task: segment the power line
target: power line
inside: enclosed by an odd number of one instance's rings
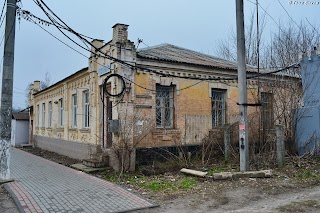
[[[306,16],[305,18],[310,26],[315,30],[313,31],[316,31],[319,35],[319,32],[310,22]]]
[[[277,26],[279,29],[288,40],[293,44],[295,44],[294,40],[293,42],[292,40],[280,26],[274,18],[262,7],[260,3],[258,3],[259,7],[270,17]],[[302,50],[300,46],[297,46],[301,52],[303,52],[303,48]],[[249,2],[253,4],[257,4],[249,0],[246,0]],[[278,41],[283,42],[284,45],[287,45],[281,40]],[[300,27],[299,28],[301,31]]]
[[[283,9],[289,17],[293,22],[299,29],[303,34],[301,27],[294,21],[294,20],[290,15],[281,2],[278,0],[279,3]]]
[[[67,29],[68,27],[68,31],[71,32],[77,36],[80,40],[85,41],[97,51],[104,55],[97,55],[97,53],[87,49],[76,42],[60,30],[58,25],[55,24],[55,22],[54,18],[50,16],[40,4],[38,0],[33,0],[38,2],[35,3],[44,11],[44,12],[53,24],[69,39],[74,43],[85,50],[89,51],[91,53],[100,57],[104,57],[117,63],[119,63],[130,68],[135,69],[139,69],[157,74],[161,76],[168,77],[173,77],[186,79],[197,80],[210,81],[233,80],[237,80],[237,77],[227,78],[216,77],[214,78],[208,77],[210,78],[201,78],[194,76],[179,76],[167,73],[166,74],[158,71],[143,67],[131,64],[121,60],[113,57],[104,53],[98,48],[93,45],[88,41],[80,35],[80,34],[73,30],[65,23],[41,0],[40,0],[51,13],[55,16],[64,24]],[[264,73],[260,75],[254,75],[250,76],[250,78],[254,78],[257,76],[268,75],[268,73]],[[279,72],[291,67],[292,66],[276,71],[269,72],[272,74],[273,73]],[[35,22],[33,23],[35,23],[43,29],[45,29]],[[71,47],[64,42],[63,43],[65,44],[71,48]],[[77,51],[79,53],[83,56],[83,54]],[[55,36],[50,33],[53,36],[57,39]],[[62,42],[59,38],[60,42]]]
[[[1,13],[0,18],[1,21],[3,14],[6,3],[6,0],[4,0],[4,2]],[[2,20],[2,22],[3,22],[3,21]],[[2,26],[2,23],[1,24]]]

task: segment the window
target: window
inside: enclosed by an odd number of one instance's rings
[[[220,127],[225,124],[226,106],[226,101],[225,97],[226,91],[224,90],[220,90],[212,89],[212,94],[211,98],[212,106],[212,127]]]
[[[77,127],[77,95],[75,94],[73,95],[72,96],[72,127]]]
[[[261,111],[261,119],[262,127],[268,129],[272,128],[273,127],[272,122],[273,124],[273,94],[271,93],[261,93],[261,102],[262,106]]]
[[[47,116],[49,116],[48,119],[48,127],[52,127],[52,101],[50,101],[48,107],[48,111],[49,115]]]
[[[58,108],[59,112],[59,126],[62,127],[63,127],[63,99],[59,99],[59,104],[58,102],[59,106],[58,104],[59,110]]]
[[[45,116],[46,112],[45,107],[45,103],[43,103],[42,106],[42,127],[45,127]]]
[[[156,127],[159,128],[173,128],[173,124],[174,106],[174,86],[166,86],[156,85]]]
[[[84,94],[84,127],[87,128],[89,127],[89,120],[90,122],[89,115],[89,91],[85,91]]]
[[[40,108],[38,104],[37,106],[37,127],[41,126],[40,125]]]

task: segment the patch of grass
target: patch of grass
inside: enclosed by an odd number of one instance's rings
[[[316,170],[310,170],[302,169],[304,170],[299,170],[296,174],[295,176],[298,181],[305,182],[320,182],[320,173]]]
[[[169,179],[165,176],[154,176],[152,177],[140,175],[124,174],[120,177],[116,175],[109,174],[104,176],[104,180],[105,179],[111,182],[120,183],[124,183],[139,187],[145,189],[155,191],[170,191],[185,190],[189,190],[193,188],[198,182],[197,179],[191,177],[181,176],[175,179],[176,178]]]
[[[180,189],[188,190],[192,188],[192,187],[198,183],[199,182],[195,179],[191,178],[187,179],[185,179],[181,181],[179,185],[180,185],[179,188]]]
[[[319,205],[318,201],[314,200],[305,200],[307,201],[295,202],[289,203],[289,204],[278,207],[277,210],[281,212],[310,212],[311,210],[315,210],[315,209],[319,210],[320,209],[320,205]]]
[[[174,184],[171,182],[167,182],[160,180],[156,180],[158,181],[152,181],[142,185],[140,186],[146,189],[149,189],[154,191],[158,191],[171,190],[176,188]]]
[[[226,170],[226,168],[214,166],[210,168],[208,172],[208,175],[211,176],[216,173],[225,172]]]

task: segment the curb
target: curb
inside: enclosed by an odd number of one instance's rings
[[[19,213],[25,213],[24,209],[18,199],[14,192],[9,188],[11,187],[6,184],[4,184],[4,189],[7,191],[14,201],[15,204],[19,211]]]

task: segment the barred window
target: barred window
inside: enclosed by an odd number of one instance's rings
[[[226,91],[224,90],[220,90],[212,89],[212,94],[211,98],[212,106],[212,127],[219,127],[225,124],[226,106],[225,101],[226,103],[225,97]]]
[[[159,128],[173,128],[174,107],[174,86],[166,86],[156,85],[156,127]]]
[[[73,95],[72,96],[72,127],[77,127],[77,95],[75,94]]]
[[[261,111],[261,123],[263,128],[269,129],[273,127],[273,94],[271,93],[266,93],[262,92],[261,95],[261,102],[262,106]]]

